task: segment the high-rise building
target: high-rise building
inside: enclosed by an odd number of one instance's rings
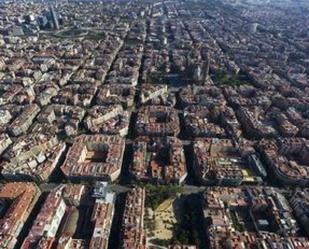
[[[56,12],[52,6],[50,8],[50,14],[52,21],[54,29],[58,30],[59,29],[59,25],[58,16]]]

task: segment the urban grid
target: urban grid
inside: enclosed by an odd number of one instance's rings
[[[309,0],[17,0],[0,0],[0,249],[309,249]]]

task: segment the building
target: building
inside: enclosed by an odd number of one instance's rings
[[[179,125],[179,120],[177,112],[172,107],[164,106],[144,106],[139,109],[138,116],[136,124],[135,129],[138,135],[145,136],[174,136],[178,134],[180,130]]]
[[[245,160],[241,156],[238,150],[235,146],[232,140],[226,139],[209,138],[207,139],[200,139],[195,141],[193,145],[194,161],[194,171],[199,181],[205,184],[214,184],[226,186],[237,186],[241,184],[244,178],[244,174],[242,170],[245,165]]]
[[[38,187],[33,183],[21,182],[11,182],[1,186],[0,193],[0,209],[2,214],[3,214],[0,220],[0,235],[1,233],[0,247],[4,249],[9,249],[14,248],[18,237],[25,223],[28,219],[30,214],[34,207],[40,195],[40,191]]]
[[[149,102],[152,103],[159,102],[155,100],[159,98],[165,99],[168,95],[168,89],[167,85],[162,85],[146,84],[142,84],[142,87],[140,97],[140,102],[141,104],[145,104]]]
[[[57,30],[59,29],[59,25],[58,16],[56,12],[52,6],[50,8],[50,14],[52,21],[54,29]]]
[[[204,210],[204,215],[207,220],[207,233],[209,237],[210,244],[210,248],[219,249],[223,249],[239,248],[243,249],[258,245],[258,249],[275,248],[279,248],[269,246],[277,243],[292,244],[294,245],[286,248],[297,248],[295,243],[298,239],[301,245],[305,245],[309,243],[305,238],[297,237],[299,227],[293,215],[293,211],[284,196],[276,189],[268,187],[246,187],[236,188],[212,187],[207,189],[204,196],[205,201]]]
[[[12,180],[33,180],[38,182],[42,182],[47,180],[55,168],[66,147],[65,143],[59,142],[59,141],[53,131],[53,127],[49,126],[43,126],[39,125],[34,127],[28,135],[18,137],[15,141],[5,152],[3,156],[5,159],[1,164],[1,173],[5,179]],[[45,128],[50,129],[46,132]]]
[[[103,190],[105,194],[96,199],[91,218],[94,228],[91,239],[89,249],[95,249],[99,248],[106,249],[108,248],[108,244],[110,232],[112,224],[114,214],[114,210],[115,194],[109,191]],[[96,189],[98,189],[98,184],[103,185],[97,182]],[[106,186],[102,187],[106,189]],[[98,193],[98,190],[94,192]]]
[[[61,186],[56,188],[50,192],[39,213],[35,219],[33,224],[28,235],[25,239],[20,249],[30,249],[34,246],[39,244],[41,240],[49,239],[53,240],[55,238],[66,209],[66,205],[62,196],[62,192],[63,186]]]
[[[168,249],[197,249],[197,247],[193,245],[170,245],[169,244]]]
[[[85,185],[79,184],[66,184],[64,188],[63,189],[62,195],[67,205],[74,206],[79,206],[85,194],[86,190],[86,189]]]
[[[121,104],[124,108],[128,108],[132,106],[134,102],[135,90],[135,88],[127,85],[121,85],[117,84],[115,85],[105,85],[99,88],[99,90],[96,99],[96,103],[99,105],[110,105]]]
[[[133,249],[131,248],[140,249],[147,249],[146,240],[146,236],[144,228],[144,216],[145,208],[144,210],[145,193],[145,189],[141,188],[132,188],[127,194],[125,206],[124,214],[122,222],[121,243],[121,247],[125,249]]]
[[[68,137],[69,136],[76,135],[79,125],[85,114],[85,110],[81,107],[56,104],[52,104],[44,108],[42,112],[38,115],[37,119],[40,123],[44,123],[51,124],[56,127],[58,128],[59,132],[64,131]]]
[[[10,134],[13,136],[18,136],[25,133],[31,125],[33,121],[33,120],[39,112],[40,110],[39,106],[35,104],[31,104],[26,106],[21,114],[16,118],[14,120],[10,126],[9,129]]]
[[[84,124],[87,129],[92,133],[100,133],[112,135],[119,135],[123,137],[127,135],[128,131],[130,116],[130,112],[124,111],[122,106],[118,104],[114,105],[106,106],[95,106],[88,110],[87,115],[84,120]]]
[[[309,235],[309,190],[307,189],[302,190],[296,191],[290,200],[290,204],[293,209],[294,212],[297,219],[302,226],[305,230],[307,235]]]
[[[271,170],[274,176],[280,181],[285,184],[299,186],[309,186],[309,175],[308,160],[306,160],[308,156],[307,149],[308,143],[306,139],[300,138],[285,138],[278,142],[274,140],[261,140],[259,144],[258,148],[261,154],[267,165]]]
[[[12,141],[9,136],[5,133],[1,133],[0,136],[0,156],[3,153],[6,148],[8,148],[9,145],[12,144]]]
[[[224,128],[220,127],[220,125],[215,123],[216,122],[211,121],[211,117],[214,117],[215,115],[209,111],[209,108],[203,106],[193,105],[195,106],[190,106],[184,109],[184,119],[185,127],[187,134],[191,137],[210,137],[225,138],[228,136],[227,135]]]
[[[136,179],[140,181],[152,182],[161,183],[175,183],[179,184],[183,182],[187,175],[187,170],[185,158],[183,149],[181,141],[176,138],[170,137],[155,138],[151,138],[141,137],[136,142],[133,147],[134,151],[134,156],[132,165],[131,172]]]
[[[81,135],[75,139],[73,145],[69,150],[61,169],[65,176],[73,180],[90,179],[97,179],[102,180],[115,181],[120,174],[121,170],[124,151],[125,147],[125,140],[119,136],[95,135]]]
[[[241,123],[247,133],[251,136],[258,138],[273,138],[277,137],[277,133],[275,129],[271,125],[266,123],[263,119],[258,118],[255,114],[246,108],[241,107],[236,113],[240,123]]]

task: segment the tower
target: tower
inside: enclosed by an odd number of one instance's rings
[[[57,14],[52,6],[50,8],[50,15],[53,23],[54,29],[58,30],[59,29],[59,25],[58,18]]]

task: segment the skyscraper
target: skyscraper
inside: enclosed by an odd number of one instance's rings
[[[50,8],[50,13],[52,21],[54,28],[54,29],[58,30],[59,29],[59,25],[58,18],[57,14],[52,6]]]

